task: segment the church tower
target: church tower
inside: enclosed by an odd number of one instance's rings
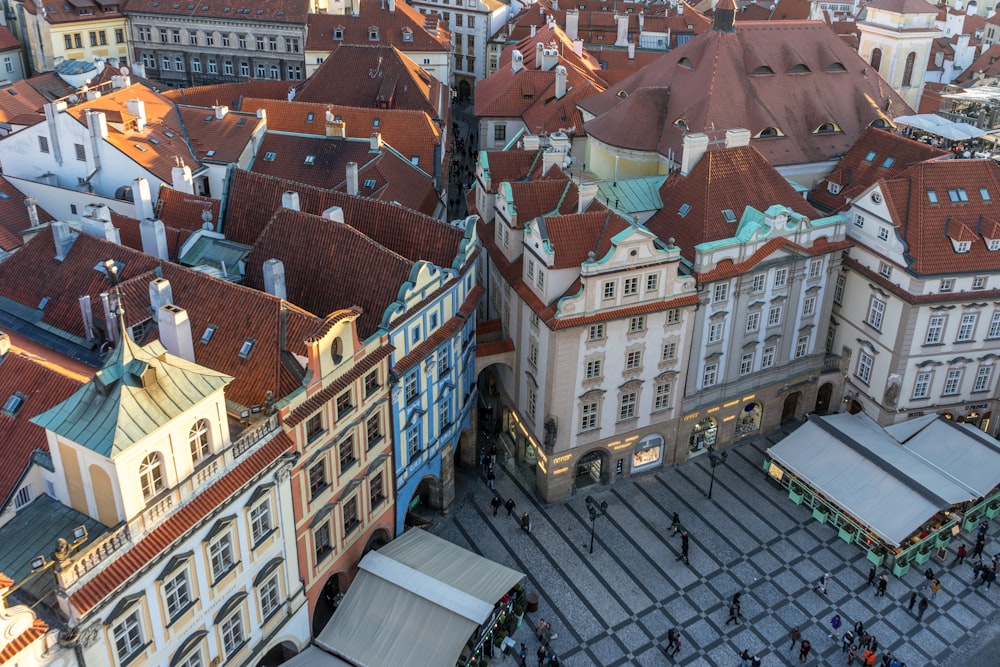
[[[858,21],[857,26],[860,32],[859,54],[894,88],[913,109],[917,109],[933,40],[942,33],[933,24],[939,9],[924,0],[874,0],[866,6],[863,20]]]

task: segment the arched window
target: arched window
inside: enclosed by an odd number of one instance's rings
[[[881,63],[882,55],[882,50],[879,48],[874,48],[871,54],[870,63],[873,69],[879,72]]]
[[[194,424],[189,434],[189,439],[192,461],[196,464],[208,456],[210,452],[209,441],[210,426],[208,420],[202,419]]]
[[[339,364],[343,359],[343,343],[339,337],[333,341],[331,348],[331,355],[334,363]]]
[[[907,57],[905,62],[902,83],[903,88],[911,86],[911,82],[914,66],[916,56],[916,52],[910,52]]]
[[[140,482],[144,499],[147,501],[154,497],[164,489],[163,463],[159,454],[154,452],[147,455],[140,465],[139,470]]]

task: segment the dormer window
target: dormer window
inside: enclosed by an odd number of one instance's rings
[[[789,69],[789,73],[809,73],[811,70],[804,64],[800,63],[795,65]]]
[[[686,120],[682,118],[679,118],[672,123],[677,127],[683,131],[687,132],[689,128]]]
[[[377,26],[371,26],[368,31],[368,37],[369,41],[379,41],[379,30]]]
[[[989,251],[1000,251],[1000,239],[989,239],[987,242],[987,246]]]
[[[404,28],[402,32],[402,41],[408,43],[413,42],[413,33],[408,28]]]
[[[968,253],[971,249],[971,241],[953,241],[955,252],[960,253]]]
[[[778,128],[773,126],[769,126],[761,130],[756,136],[756,138],[779,138],[785,135],[781,132]]]
[[[842,189],[842,185],[828,180],[827,185],[827,190],[829,194],[835,195],[839,195]]]
[[[879,118],[872,121],[869,125],[871,127],[883,129],[887,129],[890,127],[889,122],[883,118]]]
[[[678,65],[689,69],[693,69],[693,65],[691,61],[687,57],[683,57],[678,61]]]
[[[12,417],[14,417],[22,406],[27,396],[19,392],[16,392],[10,396],[5,403],[2,409],[2,413]]]
[[[836,133],[842,131],[837,124],[832,122],[825,122],[815,129],[814,132],[816,134],[823,134]]]
[[[247,338],[242,345],[238,354],[239,357],[243,359],[248,359],[255,345],[256,341],[254,338]]]
[[[336,41],[340,41],[344,39],[344,30],[341,26],[333,29],[332,39]]]
[[[829,65],[825,68],[825,71],[829,72],[846,71],[846,67],[842,63],[838,62],[834,62]]]
[[[751,75],[773,75],[774,73],[773,69],[768,66],[763,65],[758,67],[751,72]]]

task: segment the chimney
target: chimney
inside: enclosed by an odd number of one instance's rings
[[[108,127],[105,112],[88,110],[87,109],[86,114],[88,125],[91,129],[91,133],[95,136],[99,136],[104,139],[108,139]]]
[[[257,110],[256,115],[257,118],[264,121],[266,125],[267,118],[267,114],[266,109],[261,108]]]
[[[523,69],[523,55],[519,50],[515,49],[512,53],[511,66],[512,72],[516,73]]]
[[[380,132],[375,132],[370,135],[370,152],[374,152],[381,151],[383,146],[382,138]]]
[[[285,272],[282,260],[271,258],[264,262],[262,267],[263,273],[264,291],[281,299],[287,299],[287,295],[285,277]]]
[[[31,228],[36,228],[40,225],[37,205],[37,200],[31,197],[29,197],[24,200],[24,205],[26,206]]]
[[[579,37],[578,31],[579,21],[579,11],[576,9],[567,9],[565,17],[565,24],[566,22],[565,32],[569,38],[575,42]]]
[[[390,13],[394,13],[395,11],[395,0],[388,0],[388,8]]]
[[[10,349],[10,338],[8,334],[0,331],[0,357],[2,357],[8,353]]]
[[[333,206],[323,211],[322,217],[331,221],[341,223],[345,223],[344,212],[340,206]]]
[[[636,46],[634,41],[630,41],[628,44],[628,59],[631,61],[635,59],[635,50]]]
[[[644,14],[641,9],[637,16],[638,21],[638,25],[640,36],[644,28]]]
[[[144,103],[141,99],[131,99],[127,101],[127,112],[136,117],[137,131],[144,131],[147,121]]]
[[[749,130],[739,128],[737,129],[730,129],[726,131],[725,142],[726,149],[732,148],[749,146],[751,137]]]
[[[333,115],[328,112],[329,116],[326,125],[326,137],[347,138],[346,129],[346,123],[341,120],[335,120]]]
[[[347,193],[351,196],[357,196],[359,192],[358,163],[352,161],[347,163],[346,168],[346,181]]]
[[[86,339],[89,341],[94,341],[93,318],[93,314],[92,310],[91,299],[89,295],[84,295],[79,297],[78,302],[81,311],[81,315]]]
[[[565,67],[560,65],[556,67],[555,74],[555,98],[560,99],[566,95],[567,89],[567,71]]]
[[[680,17],[684,14],[685,3],[683,0],[680,2],[678,2],[677,7],[677,12]]]
[[[101,93],[100,90],[94,89],[85,86],[81,89],[83,93],[84,91],[84,96],[87,101],[92,101],[101,97]]]
[[[545,47],[542,42],[536,42],[536,48],[535,59],[536,69],[543,69],[543,54]]]
[[[193,179],[190,168],[179,159],[176,164],[172,169],[172,187],[179,192],[187,194],[194,194]]]
[[[709,140],[707,135],[703,133],[692,133],[684,136],[683,143],[681,163],[681,176],[687,176],[707,150]]]
[[[617,25],[617,32],[615,46],[623,47],[627,46],[628,40],[629,15],[626,14],[622,15],[616,15],[615,18]]]
[[[216,105],[212,107],[214,108],[216,118],[221,120],[221,119],[225,118],[229,111],[228,106],[222,105]]]
[[[551,1],[553,11],[559,11],[559,7],[558,0],[552,0],[552,3]]]
[[[533,37],[532,38],[536,36],[536,32],[537,26],[536,27],[533,23],[531,26],[530,24],[530,37]]]
[[[115,343],[118,339],[119,331],[117,317],[112,306],[109,292],[102,292],[100,295],[105,322],[105,331],[107,340]]]
[[[578,213],[582,213],[586,210],[596,197],[598,190],[598,186],[596,182],[579,182],[578,187],[579,200],[578,203]]]
[[[67,223],[63,221],[54,221],[51,225],[54,240],[55,250],[55,260],[62,261],[66,257],[76,237],[71,232]]]
[[[579,56],[583,56],[583,40],[578,38],[573,40],[573,51],[575,55]]]
[[[168,246],[165,231],[165,226],[162,220],[149,218],[145,218],[140,221],[140,238],[143,252],[148,255],[167,261],[169,260]]]
[[[543,152],[542,159],[542,175],[546,174],[552,166],[561,164],[565,156],[562,152],[547,150]]]
[[[294,211],[300,211],[300,203],[299,194],[294,191],[285,191],[282,195],[282,208]]]
[[[157,317],[159,332],[159,340],[170,354],[184,359],[191,362],[195,361],[191,322],[185,309],[172,304],[167,304],[159,308]]]
[[[142,177],[134,179],[132,188],[134,205],[136,209],[136,216],[139,220],[150,219],[154,218],[154,210],[148,181]]]
[[[559,64],[559,51],[555,48],[544,48],[541,52],[542,59],[541,64],[541,68],[545,71],[550,71]]]
[[[157,278],[149,282],[149,294],[150,302],[153,312],[158,313],[161,306],[169,305],[173,304],[171,284],[166,278]]]

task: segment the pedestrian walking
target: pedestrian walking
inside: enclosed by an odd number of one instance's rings
[[[848,651],[847,664],[853,666],[856,659],[857,653],[857,646],[852,645]]]
[[[980,576],[984,568],[984,565],[981,558],[974,563],[973,568],[973,582],[975,583]]]
[[[875,586],[876,576],[876,566],[872,565],[868,573],[868,586]]]
[[[681,647],[681,637],[678,631],[674,630],[673,638],[668,644],[668,648],[666,651],[668,655],[673,656],[680,651]]]
[[[762,663],[761,659],[758,654],[755,654],[752,659],[751,662],[751,667],[761,667]]]
[[[544,644],[539,646],[536,655],[538,662],[538,667],[542,667],[545,660],[547,658],[548,652]]]
[[[832,631],[830,637],[836,640],[839,636],[839,630],[842,624],[841,618],[839,614],[835,614],[831,619],[830,623],[832,628]]]
[[[842,639],[842,653],[846,653],[853,644],[854,639],[854,635],[851,630],[847,630],[844,635]]]
[[[867,648],[873,652],[876,652],[878,648],[878,642],[875,636],[872,634],[869,638],[868,645],[867,643]]]
[[[921,620],[929,605],[928,601],[925,596],[921,596],[920,602],[918,606],[918,620]]]
[[[886,574],[883,574],[879,580],[876,596],[885,596],[886,591],[887,589],[888,579]]]
[[[865,649],[861,656],[861,664],[866,666],[871,667],[875,664],[876,656],[874,652],[869,649]]]
[[[855,635],[860,636],[864,630],[864,625],[860,620],[855,623],[854,628]]]
[[[917,597],[917,592],[913,591],[910,596],[908,606],[908,612],[912,612],[913,608],[916,603]]]
[[[828,590],[828,586],[829,582],[832,577],[831,573],[825,573],[820,579],[815,589],[826,595]]]
[[[934,578],[934,573],[931,568],[927,568],[924,573],[924,579],[918,588],[923,589],[929,587]]]
[[[538,622],[536,623],[535,630],[535,634],[539,642],[543,642],[543,633],[546,626],[546,622],[543,618],[539,618]]]
[[[956,556],[956,562],[959,564],[963,564],[966,557],[966,549],[964,544],[959,545]]]
[[[740,655],[741,662],[739,667],[749,667],[749,663],[751,659],[748,649],[744,649]]]
[[[688,554],[689,550],[689,536],[686,530],[681,533],[682,542],[681,549],[681,554],[676,560],[683,560],[685,564],[689,564]]]
[[[799,658],[800,662],[804,664],[807,661],[809,653],[811,649],[811,643],[807,640],[802,640],[800,647],[800,653]]]
[[[681,529],[681,526],[679,516],[677,512],[673,512],[672,517],[672,521],[671,525],[672,531],[671,536],[675,536]]]
[[[931,584],[931,600],[934,600],[941,587],[941,583],[938,579],[934,579]]]
[[[892,653],[887,651],[883,656],[882,661],[882,667],[890,667],[892,660]]]
[[[503,500],[499,495],[494,495],[490,503],[490,508],[491,506],[493,516],[496,517],[500,508],[503,504]]]
[[[987,567],[984,575],[985,577],[987,590],[989,590],[993,582],[996,578],[996,570],[993,568]]]
[[[532,526],[530,516],[528,512],[524,512],[521,518],[521,528],[530,535]]]
[[[733,602],[730,604],[729,611],[729,616],[725,624],[727,627],[730,622],[739,623],[741,615],[740,610],[740,604],[738,598],[735,598]]]
[[[550,646],[552,641],[558,638],[557,633],[553,629],[551,623],[547,623],[543,631],[544,643]]]
[[[985,538],[977,539],[972,555],[973,558],[979,558],[982,556],[985,545]]]
[[[801,639],[801,635],[799,626],[794,626],[791,630],[789,634],[789,638],[791,642],[790,650],[794,650],[795,646]]]
[[[487,474],[487,482],[490,489],[495,489],[495,474],[492,468],[490,468]]]
[[[526,645],[523,641],[520,646],[520,652],[519,656],[520,660],[519,667],[526,667],[527,650]]]
[[[509,498],[505,503],[504,506],[507,511],[508,516],[512,516],[514,510],[516,506],[516,502],[513,498]]]

